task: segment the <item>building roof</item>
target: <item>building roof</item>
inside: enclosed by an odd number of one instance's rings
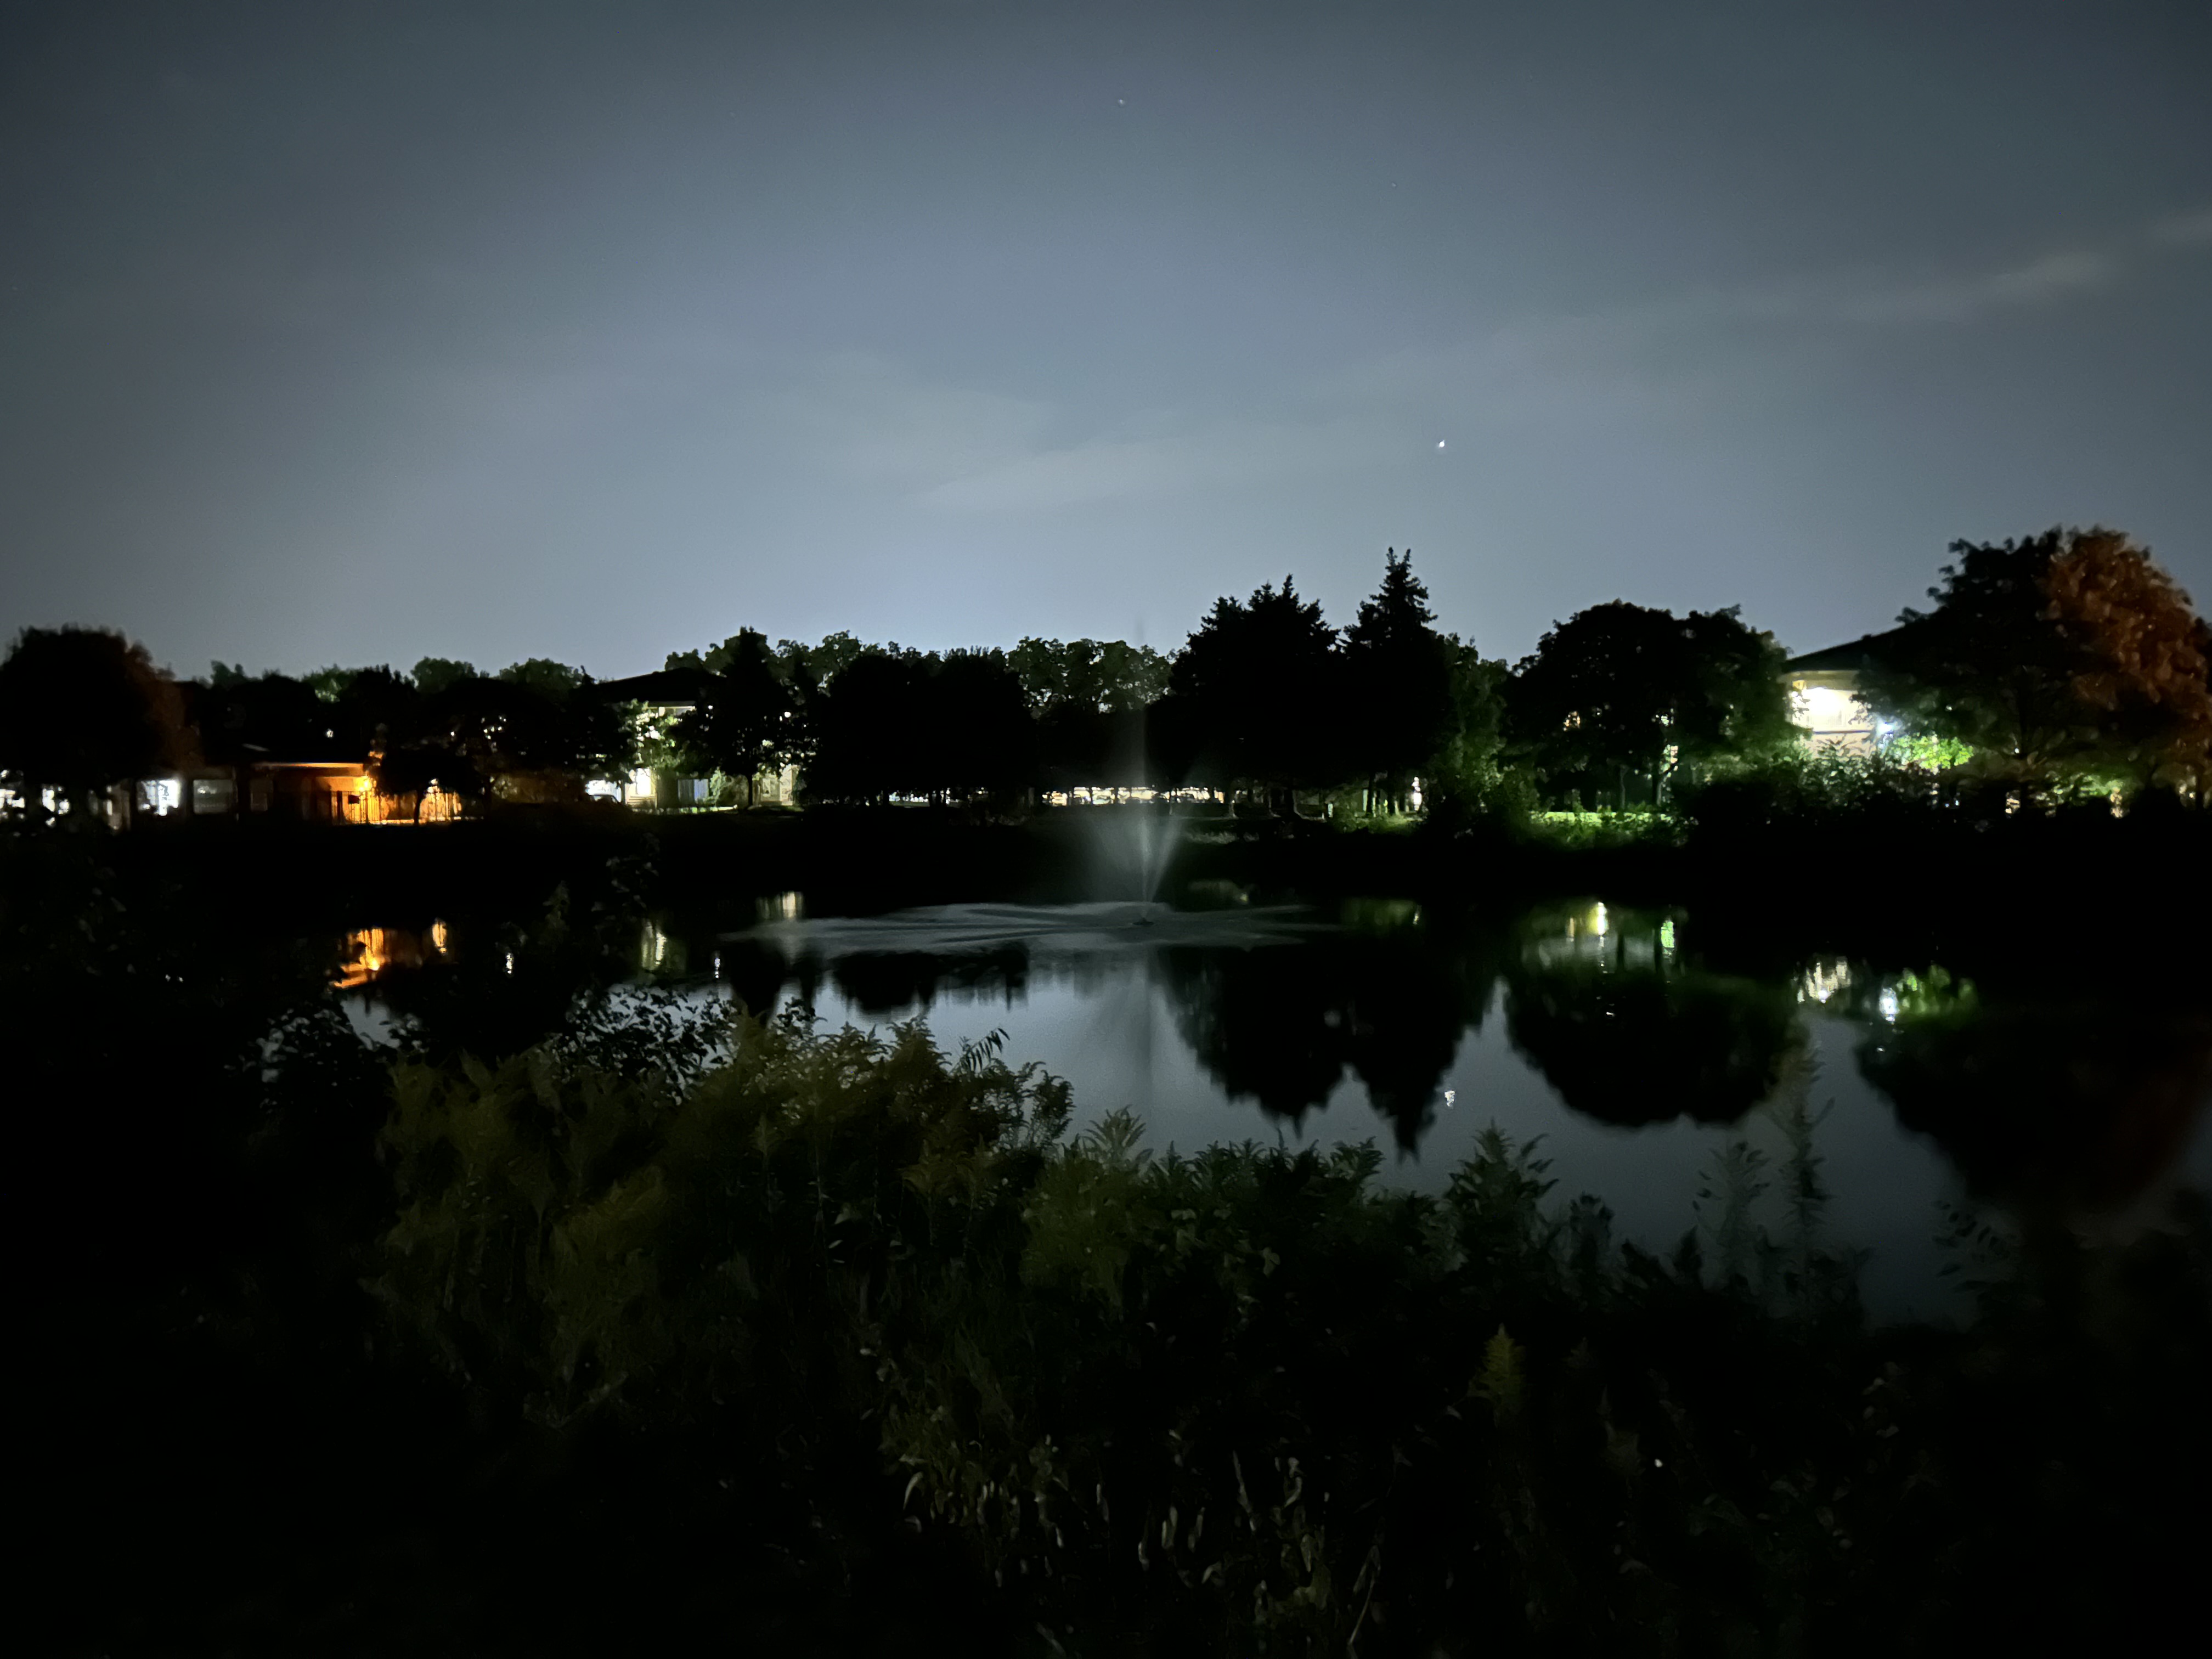
[[[598,694],[618,701],[664,704],[696,704],[700,702],[714,677],[704,669],[681,667],[653,672],[616,680],[597,682],[592,689]]]
[[[1909,623],[1889,629],[1794,658],[1784,665],[1785,674],[1800,674],[1863,671],[1886,662],[1917,624]]]

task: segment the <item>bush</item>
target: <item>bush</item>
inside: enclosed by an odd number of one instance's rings
[[[880,1037],[734,1018],[707,1062],[617,1073],[577,1048],[543,1048],[499,1065],[402,1066],[388,1138],[403,1206],[376,1286],[398,1317],[486,1400],[565,1431],[608,1415],[654,1434],[738,1437],[828,1509],[891,1503],[950,1539],[1058,1646],[1109,1646],[1121,1631],[1215,1651],[1483,1639],[1506,1650],[1712,1651],[1933,1646],[1985,1616],[2017,1553],[2075,1535],[2071,1493],[2094,1493],[2106,1564],[2174,1554],[2132,1496],[2203,1462],[2202,1437],[2172,1439],[2181,1397],[2207,1376],[2203,1262],[2165,1243],[2160,1305],[2193,1314],[2130,1325],[2126,1352],[2053,1325],[2063,1298],[2017,1276],[1972,1338],[1866,1331],[1846,1261],[1817,1247],[1818,1172],[1804,1136],[1782,1185],[1799,1227],[1778,1243],[1747,1220],[1765,1176],[1747,1149],[1732,1147],[1709,1194],[1712,1267],[1695,1234],[1667,1261],[1611,1243],[1601,1206],[1552,1204],[1543,1161],[1492,1132],[1440,1199],[1379,1189],[1375,1151],[1224,1147],[1154,1157],[1126,1114],[1067,1142],[1066,1085],[982,1047],[947,1058],[915,1026]],[[2051,1433],[2035,1404],[2041,1382],[2063,1373],[2095,1437]],[[2055,1283],[2072,1261],[2062,1248],[2031,1263]],[[2029,1444],[2056,1449],[2067,1476],[2054,1486]]]

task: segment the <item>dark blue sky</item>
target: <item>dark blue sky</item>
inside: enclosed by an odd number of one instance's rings
[[[1176,646],[1213,597],[1291,572],[1345,622],[1392,546],[1412,546],[1447,626],[1516,657],[1556,617],[1614,596],[1679,608],[1733,605],[1802,650],[1881,626],[1933,580],[1945,543],[2099,520],[2130,530],[2212,605],[2212,5],[2107,3],[1227,5],[89,4],[70,0],[0,14],[0,630],[76,620],[123,626],[179,668],[552,655],[612,677],[750,624],[778,636],[848,630],[929,647],[1085,634]]]

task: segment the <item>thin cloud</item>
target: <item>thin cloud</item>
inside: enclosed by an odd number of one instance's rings
[[[1241,485],[1375,465],[1407,448],[1407,439],[1377,417],[1360,416],[1312,424],[1222,422],[1171,435],[1102,437],[1047,450],[939,485],[920,497],[927,505],[973,511],[1022,511],[1152,498],[1213,486]]]
[[[2212,246],[2212,206],[2167,217],[2154,226],[2150,236],[2154,243],[2165,246],[2190,247]]]
[[[2073,249],[2048,254],[2022,265],[1960,278],[1890,287],[1840,297],[1834,312],[1840,320],[1880,325],[1972,321],[1994,313],[2045,306],[2114,285],[2124,273],[2124,263],[2113,252]],[[1808,308],[1817,317],[1818,301]]]

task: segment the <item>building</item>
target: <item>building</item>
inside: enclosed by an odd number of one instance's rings
[[[1888,731],[1860,696],[1863,676],[1885,661],[1906,628],[1900,627],[1792,659],[1783,667],[1782,678],[1790,696],[1792,721],[1808,731],[1807,743],[1814,749],[1831,748],[1850,754],[1871,754]]]

